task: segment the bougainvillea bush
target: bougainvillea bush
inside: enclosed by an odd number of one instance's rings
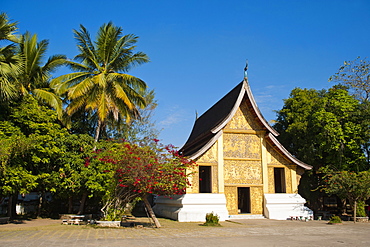
[[[122,212],[127,203],[131,202],[137,198],[142,198],[147,208],[151,213],[151,207],[147,203],[147,197],[151,194],[169,196],[176,194],[184,194],[186,189],[190,184],[188,179],[191,174],[189,171],[191,167],[195,166],[195,163],[179,155],[172,145],[165,146],[160,144],[155,139],[155,145],[151,146],[142,146],[126,142],[118,143],[108,150],[102,151],[97,151],[96,159],[100,162],[106,163],[108,167],[115,167],[111,170],[106,170],[105,173],[113,173],[115,181],[111,191],[107,193],[104,207],[102,209],[104,216],[111,214],[119,216]]]

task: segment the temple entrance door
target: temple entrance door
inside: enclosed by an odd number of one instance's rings
[[[284,168],[274,168],[274,177],[275,189],[275,193],[286,193],[286,188],[285,173]]]
[[[199,192],[202,193],[212,193],[211,180],[211,166],[199,166]]]
[[[238,187],[238,213],[251,213],[250,198],[250,188],[248,187]]]

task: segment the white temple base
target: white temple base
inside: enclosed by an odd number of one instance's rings
[[[264,194],[265,199],[264,202],[264,211],[265,217],[269,219],[284,220],[289,219],[292,217],[304,217],[313,218],[313,211],[303,205],[307,202],[307,201],[298,194],[292,194],[278,193],[276,194]]]
[[[226,207],[226,199],[224,194],[202,193],[197,194],[174,195],[171,199],[167,197],[160,196],[155,199],[155,206],[152,208],[157,215],[179,221],[180,222],[205,222],[205,218],[207,213],[213,213],[218,215],[220,221],[224,221],[228,219],[228,211]]]

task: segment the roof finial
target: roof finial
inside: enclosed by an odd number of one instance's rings
[[[244,80],[247,81],[248,81],[248,72],[247,74],[248,66],[248,58],[246,61],[246,65],[244,69]]]

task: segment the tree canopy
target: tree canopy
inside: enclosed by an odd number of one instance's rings
[[[274,126],[280,133],[279,139],[284,146],[294,155],[301,160],[309,164],[313,165],[316,170],[324,166],[328,166],[333,169],[338,170],[351,170],[360,171],[367,168],[365,156],[361,146],[367,140],[363,135],[364,127],[361,123],[362,113],[359,101],[349,94],[346,88],[342,86],[335,86],[327,90],[303,89],[297,88],[291,91],[290,98],[284,100],[284,107],[277,112],[277,121]]]
[[[105,138],[124,138],[136,143],[152,145],[158,133],[154,128],[150,118],[156,106],[154,91],[149,91],[145,82],[134,76],[127,74],[131,68],[149,61],[147,55],[142,52],[134,52],[138,37],[132,34],[124,35],[122,28],[109,23],[101,26],[94,42],[85,27],[81,25],[79,31],[73,30],[79,52],[72,62],[63,55],[53,55],[47,58],[48,40],[38,41],[37,35],[29,32],[17,36],[17,22],[11,21],[5,13],[0,13],[0,39],[5,45],[0,47],[0,179],[0,197],[9,197],[9,216],[14,216],[18,193],[28,193],[35,190],[41,195],[39,209],[44,207],[44,193],[52,193],[55,199],[68,201],[68,212],[73,213],[73,198],[81,198],[78,213],[83,213],[86,201],[90,198],[100,200],[105,197],[115,182],[111,173],[103,172],[113,166],[101,161],[89,164],[88,160],[95,156],[93,152],[94,148],[110,149],[114,142],[103,140],[96,142],[102,134]],[[50,82],[57,69],[66,64],[73,72],[54,79],[52,85]]]
[[[361,121],[363,128],[362,136],[365,136],[365,141],[362,146],[364,151],[367,158],[367,165],[370,166],[370,62],[367,60],[359,57],[352,61],[345,61],[343,65],[339,68],[338,72],[329,78],[330,83],[333,81],[349,87],[350,93],[361,102],[361,112],[362,116]]]

